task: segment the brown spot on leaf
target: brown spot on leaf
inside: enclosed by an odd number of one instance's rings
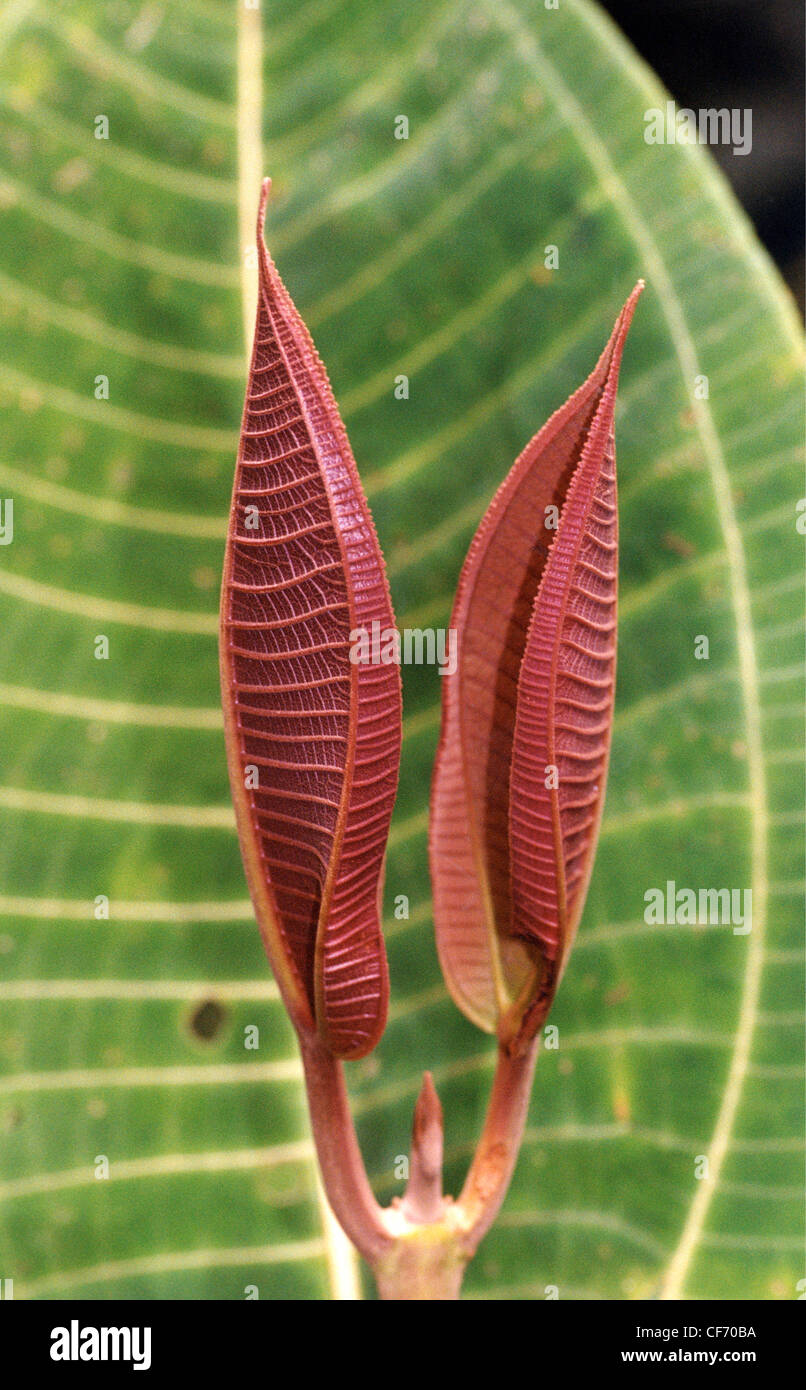
[[[190,1018],[190,1030],[195,1037],[204,1042],[212,1042],[220,1031],[225,1018],[225,1011],[222,1005],[213,999],[207,999],[197,1006]]]
[[[662,544],[668,550],[684,558],[688,558],[692,556],[696,553],[696,548],[686,539],[675,532],[667,531],[662,538]]]

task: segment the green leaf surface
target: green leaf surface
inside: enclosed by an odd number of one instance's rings
[[[200,0],[174,6],[9,0],[0,8],[0,387],[4,408],[0,493],[14,501],[14,538],[0,556],[0,1201],[0,1273],[21,1297],[244,1298],[325,1298],[350,1292],[356,1267],[322,1214],[292,1033],[276,998],[249,907],[229,803],[218,699],[215,610],[244,376],[243,324],[254,273],[245,257],[263,171],[275,179],[266,238],[330,372],[378,523],[400,626],[444,625],[466,545],[493,491],[528,438],[590,371],[621,303],[639,275],[647,281],[626,354],[617,427],[623,561],[617,717],[602,841],[580,936],[552,1015],[560,1046],[542,1051],[521,1162],[502,1216],[467,1273],[467,1297],[594,1297],[793,1298],[802,1273],[803,989],[801,538],[796,528],[802,430],[800,334],[784,290],[704,150],[645,144],[644,112],[667,97],[599,10],[581,0],[425,4],[339,0],[246,7]],[[421,1069],[432,1066],[447,1116],[448,1190],[457,1190],[481,1119],[492,1066],[491,1044],[456,1012],[438,976],[426,864],[426,796],[438,727],[439,673],[426,666],[404,669],[405,748],[386,882],[393,1012],[379,1052],[348,1071],[369,1170],[384,1201],[396,1194]],[[646,924],[644,893],[670,880],[680,887],[752,889],[752,927]],[[409,400],[394,399],[398,375],[409,376]],[[408,140],[393,138],[398,115],[409,117]],[[95,139],[97,116],[109,117],[109,140]],[[109,400],[94,398],[99,375],[109,377]]]

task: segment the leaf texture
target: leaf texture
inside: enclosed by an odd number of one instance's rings
[[[258,227],[260,288],[255,337],[236,472],[222,591],[220,652],[229,766],[244,861],[262,936],[295,1026],[318,1031],[336,1056],[359,1057],[375,1046],[385,1022],[389,986],[378,912],[379,883],[397,782],[401,733],[400,678],[396,665],[351,662],[351,632],[395,625],[382,557],[350,447],[322,364],[264,245],[263,227],[269,180],[263,187]]]
[[[443,971],[454,998],[472,1020],[490,1031],[517,1026],[525,1009],[533,1032],[557,988],[559,958],[581,909],[602,806],[614,685],[617,543],[613,417],[619,361],[640,284],[623,309],[610,340],[591,376],[530,442],[494,498],[474,537],[461,576],[451,623],[458,631],[459,661],[456,673],[444,681],[442,730],[432,793],[430,852],[438,949]],[[551,766],[557,769],[559,789],[546,788]]]

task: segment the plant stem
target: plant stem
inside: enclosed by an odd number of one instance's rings
[[[315,1037],[300,1034],[300,1045],[305,1076],[312,1129],[325,1191],[333,1211],[344,1230],[362,1255],[372,1264],[392,1245],[393,1241],[386,1224],[384,1211],[376,1201],[367,1178],[349,1106],[342,1066]]]
[[[414,1228],[397,1240],[391,1250],[376,1263],[374,1271],[380,1298],[386,1301],[455,1301],[459,1299],[462,1279],[467,1260],[457,1236],[457,1231],[446,1221]]]
[[[430,1075],[426,1073],[415,1110],[409,1183],[404,1198],[385,1210],[376,1201],[366,1175],[350,1111],[342,1066],[314,1036],[299,1036],[313,1132],[324,1186],[332,1209],[347,1235],[372,1267],[382,1300],[458,1300],[464,1268],[503,1204],[522,1139],[539,1042],[537,1038],[522,1055],[514,1057],[500,1045],[488,1109],[480,1141],[458,1202],[442,1196],[442,1112]]]
[[[471,1255],[496,1218],[506,1194],[522,1140],[539,1044],[539,1034],[521,1056],[512,1056],[499,1045],[495,1074],[483,1131],[457,1205],[461,1213],[464,1231],[463,1246]]]

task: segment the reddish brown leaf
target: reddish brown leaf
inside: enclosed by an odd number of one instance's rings
[[[618,368],[640,283],[623,309],[607,347],[590,377],[526,447],[494,498],[474,537],[461,576],[451,624],[458,632],[459,665],[443,686],[443,721],[432,795],[430,850],[438,949],[446,981],[457,1003],[473,1021],[518,1046],[535,1032],[549,1007],[583,904],[598,830],[607,766],[615,668],[616,531],[613,423]],[[557,767],[559,788],[546,787]]]
[[[255,337],[234,486],[221,601],[221,671],[228,761],[244,864],[261,932],[286,1005],[298,1029],[316,1030],[336,1057],[358,1057],[374,1047],[385,1024],[388,985],[378,906],[380,877],[397,782],[401,732],[400,681],[397,665],[357,664],[350,661],[351,633],[378,621],[384,629],[395,626],[382,557],[350,447],[322,362],[264,246],[263,227],[269,180],[263,187],[258,226],[260,289]]]

